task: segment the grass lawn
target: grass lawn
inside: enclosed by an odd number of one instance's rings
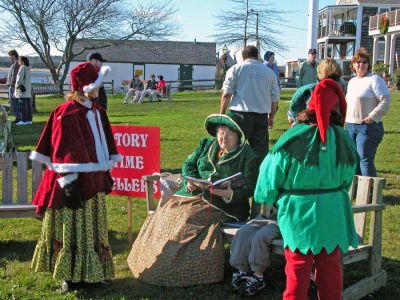
[[[75,291],[65,294],[60,293],[60,282],[53,280],[48,273],[35,273],[30,270],[30,262],[41,227],[41,221],[29,219],[0,219],[0,299],[242,299],[230,291],[231,268],[226,264],[226,275],[223,283],[183,288],[167,288],[148,285],[133,279],[126,262],[129,251],[127,240],[127,213],[125,197],[107,196],[110,241],[113,248],[114,261],[116,266],[116,278],[110,286],[87,285]],[[151,103],[146,102],[141,105],[122,105],[122,95],[113,95],[109,97],[108,104],[109,108],[108,113],[112,124],[161,126],[161,171],[180,172],[182,162],[196,146],[200,138],[206,136],[204,121],[206,116],[219,110],[219,92],[183,92],[173,94],[173,102]],[[380,176],[387,178],[387,186],[384,192],[384,201],[387,206],[383,215],[383,267],[388,273],[388,284],[367,299],[396,299],[400,293],[400,206],[400,130],[397,113],[400,109],[400,94],[394,93],[390,112],[384,119],[385,135],[376,155],[376,164]],[[29,151],[33,149],[51,110],[64,100],[60,98],[48,97],[41,97],[37,99],[38,112],[34,116],[34,125],[13,128],[14,139],[19,151]],[[267,288],[255,296],[254,299],[280,299],[285,284],[284,263],[280,257],[274,257],[272,267],[266,272]],[[271,146],[288,127],[286,112],[292,91],[283,90],[281,98],[282,102],[275,120],[275,125],[270,137]],[[135,237],[146,216],[145,199],[135,199],[133,206],[133,228]],[[366,263],[345,268],[345,286],[366,275]],[[312,293],[315,297],[315,288]]]

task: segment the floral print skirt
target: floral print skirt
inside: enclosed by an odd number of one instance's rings
[[[113,265],[111,248],[108,241],[108,234],[105,195],[100,193],[91,199],[84,202],[84,208],[74,210],[66,207],[59,209],[47,209],[44,216],[41,235],[35,249],[32,262],[32,268],[37,272],[52,272],[53,278],[68,281],[93,283],[114,278],[114,265]]]

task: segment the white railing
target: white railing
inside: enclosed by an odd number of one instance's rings
[[[369,22],[369,31],[378,30],[380,29],[380,24],[382,17],[386,16],[388,18],[389,22],[389,27],[397,26],[400,25],[400,9],[395,9],[397,10],[394,10],[383,13],[376,15],[370,17]]]

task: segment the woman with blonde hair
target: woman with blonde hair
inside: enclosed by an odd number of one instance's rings
[[[382,120],[382,116],[388,112],[390,103],[390,93],[382,77],[376,74],[371,74],[371,60],[365,48],[358,49],[352,59],[351,68],[355,72],[356,76],[349,81],[346,99],[348,107],[345,121],[347,131],[356,145],[357,151],[360,156],[360,163],[356,173],[366,176],[378,176],[374,162],[375,154],[384,134],[384,130]]]
[[[297,114],[307,108],[307,105],[311,97],[311,95],[317,83],[311,83],[298,88],[292,97],[290,107],[288,113],[288,120],[291,125],[297,123]],[[337,82],[342,89],[346,94],[347,84],[342,78],[342,71],[339,64],[334,60],[330,58],[326,58],[320,62],[317,68],[317,73],[319,81],[329,78]]]

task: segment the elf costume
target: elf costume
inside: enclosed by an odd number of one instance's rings
[[[346,112],[346,104],[342,90],[336,82],[331,79],[325,79],[315,87],[305,115],[309,121],[290,128],[277,142],[261,165],[254,197],[257,202],[278,206],[278,222],[284,242],[285,255],[287,262],[285,270],[287,277],[287,281],[284,299],[306,299],[309,285],[309,277],[314,261],[315,267],[315,276],[319,299],[341,299],[342,287],[342,275],[340,263],[340,252],[347,252],[349,246],[357,247],[358,239],[355,230],[351,204],[348,193],[358,161],[358,156],[354,145],[342,127]],[[342,117],[338,125],[332,124],[338,106]]]
[[[37,213],[43,216],[42,232],[33,256],[32,267],[36,271],[45,271],[52,272],[54,278],[64,280],[68,282],[99,282],[113,278],[114,272],[111,250],[108,240],[105,200],[105,194],[110,193],[113,183],[109,170],[115,162],[121,160],[121,156],[118,154],[108,118],[105,112],[98,103],[94,102],[83,92],[90,93],[101,85],[103,78],[110,71],[109,67],[103,67],[98,75],[98,70],[89,63],[81,63],[72,69],[71,74],[72,90],[82,96],[81,101],[68,100],[56,108],[51,114],[37,145],[30,158],[45,164],[47,168],[44,174],[38,190],[33,200],[33,204],[37,205]]]

